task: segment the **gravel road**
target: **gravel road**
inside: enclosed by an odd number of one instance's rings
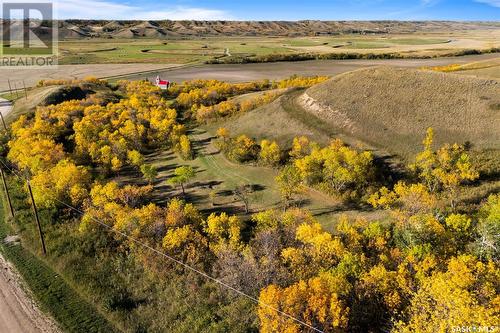
[[[56,333],[60,332],[54,322],[39,310],[36,304],[22,286],[22,280],[11,264],[9,263],[0,255],[0,332],[17,333]]]

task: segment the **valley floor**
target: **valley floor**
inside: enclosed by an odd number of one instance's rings
[[[246,64],[186,66],[175,64],[99,64],[61,65],[55,68],[39,69],[19,68],[21,69],[0,68],[0,77],[5,78],[0,81],[0,92],[7,92],[9,88],[9,79],[12,87],[22,88],[24,84],[28,87],[35,86],[38,81],[44,79],[66,79],[70,78],[81,79],[91,75],[100,78],[142,79],[147,78],[152,80],[158,75],[173,82],[195,79],[216,79],[231,82],[236,82],[266,79],[282,79],[295,74],[304,76],[321,75],[334,75],[365,67],[384,65],[419,68],[425,66],[440,66],[452,64],[464,64],[472,62],[499,58],[498,53],[480,55],[426,59],[400,59],[378,60],[326,60]]]

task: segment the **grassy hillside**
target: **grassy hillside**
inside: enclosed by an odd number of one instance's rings
[[[325,124],[321,120],[311,116],[296,106],[293,102],[295,98],[303,92],[303,90],[294,90],[287,93],[269,104],[246,113],[236,118],[231,118],[224,121],[212,125],[208,128],[213,132],[219,127],[226,127],[233,134],[245,134],[259,140],[264,139],[271,139],[275,140],[281,145],[286,146],[290,145],[294,137],[304,135],[313,139],[318,142],[327,143],[333,134]]]
[[[310,113],[322,119],[332,127],[347,135],[352,136],[379,147],[385,147],[392,152],[405,156],[412,154],[420,149],[422,137],[427,127],[432,127],[438,132],[435,143],[439,145],[446,142],[471,143],[475,149],[494,148],[500,143],[499,125],[500,85],[498,81],[426,71],[379,67],[346,73],[309,89],[296,101]]]
[[[45,105],[48,97],[52,95],[61,89],[61,86],[50,86],[48,87],[41,87],[35,88],[29,91],[27,97],[24,94],[24,92],[14,96],[13,100],[15,100],[12,111],[7,114],[5,118],[6,122],[10,123],[16,120],[20,115],[25,114],[35,109],[37,105]]]

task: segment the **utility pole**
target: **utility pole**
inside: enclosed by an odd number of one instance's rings
[[[43,255],[46,255],[46,250],[44,238],[39,218],[38,213],[33,195],[31,187],[29,180],[27,180],[27,184],[29,191],[30,196],[32,203],[34,213],[39,233],[40,240],[41,242]]]
[[[25,99],[27,100],[28,99],[26,85],[25,86],[25,82],[23,79],[23,86],[25,94]]]
[[[9,90],[10,92],[11,98],[12,96],[12,89],[10,79],[8,79]]]
[[[8,130],[6,124],[2,113],[0,111],[0,116],[4,129],[7,133],[8,135]]]
[[[12,217],[14,217],[14,212],[13,207],[11,201],[10,195],[8,189],[5,177],[3,170],[3,169],[0,168],[0,172],[4,187],[7,198],[10,211]]]
[[[16,98],[19,98],[19,96],[17,88],[17,85],[14,81],[14,90],[16,94]]]

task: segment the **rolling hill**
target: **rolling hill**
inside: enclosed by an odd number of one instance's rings
[[[267,137],[277,140],[282,144],[289,144],[293,136],[306,135],[325,144],[331,137],[338,137],[351,145],[372,149],[384,154],[395,154],[406,159],[421,149],[421,142],[428,127],[435,128],[435,144],[469,142],[475,150],[500,149],[500,82],[464,75],[387,67],[372,67],[342,74],[304,91],[290,91],[272,103],[221,124],[235,134],[245,133],[258,139]]]
[[[495,80],[426,71],[385,67],[378,67],[346,73],[309,89],[297,99],[298,104],[310,113],[324,121],[342,133],[352,136],[379,147],[385,147],[400,155],[414,152],[419,149],[422,138],[428,127],[433,127],[437,134],[435,143],[456,142],[461,143],[470,142],[473,147],[480,149],[499,148],[500,144],[500,83]]]

